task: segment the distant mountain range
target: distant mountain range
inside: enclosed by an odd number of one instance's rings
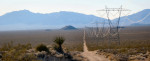
[[[138,25],[138,24],[142,26],[142,25],[149,24],[150,24],[150,9],[147,9],[143,10],[134,14],[127,16],[125,16],[121,17],[120,25],[127,26],[132,25],[136,25],[134,24]],[[116,19],[115,18],[115,20],[116,20]]]
[[[87,15],[79,13],[71,12],[64,11],[51,13],[45,14],[37,13],[33,13],[27,10],[21,10],[19,11],[14,11],[1,16],[0,17],[0,28],[5,30],[6,29],[10,30],[13,29],[37,29],[50,28],[54,28],[54,29],[63,27],[67,25],[71,25],[79,27],[79,26],[83,26],[85,24],[89,23],[94,19],[99,20],[103,19],[102,20],[105,18],[100,18],[93,15]]]
[[[102,18],[92,15],[88,15],[80,13],[72,12],[63,11],[51,13],[45,14],[37,13],[33,13],[27,10],[21,10],[19,11],[15,11],[7,13],[4,15],[0,16],[0,29],[3,30],[15,30],[22,29],[20,30],[31,29],[36,29],[53,28],[58,28],[63,27],[67,25],[72,25],[76,27],[85,26],[85,25],[90,23],[94,20],[107,20],[103,18]],[[150,24],[150,16],[145,16],[148,15],[150,13],[150,9],[146,9],[144,10],[139,12],[128,16],[121,17],[121,21],[120,24],[124,26],[128,26],[131,25],[135,23],[138,24],[136,23],[143,24]],[[116,19],[115,19],[111,21],[116,21]],[[147,17],[144,19],[142,18]]]
[[[135,23],[133,24],[129,25],[131,26],[150,26],[150,24],[146,24]]]

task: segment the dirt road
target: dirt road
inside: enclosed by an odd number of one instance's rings
[[[101,55],[96,54],[96,51],[88,51],[88,49],[86,43],[85,36],[85,32],[84,30],[83,43],[84,41],[83,48],[84,52],[82,54],[83,58],[84,57],[89,61],[110,61],[108,59]]]

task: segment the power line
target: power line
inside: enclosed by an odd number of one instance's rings
[[[92,27],[89,33],[91,33],[91,36],[95,38],[103,38],[101,39],[106,38],[108,38],[110,44],[110,41],[116,40],[116,42],[117,40],[120,46],[120,37],[119,33],[121,28],[120,29],[120,24],[121,16],[123,11],[131,11],[131,10],[123,8],[122,9],[122,5],[120,8],[109,8],[106,6],[105,5],[105,9],[97,10],[97,12],[100,11],[106,12],[102,14],[104,15],[102,16],[106,15],[107,16],[107,20],[98,20],[102,22],[95,21],[97,22],[91,24],[95,24],[95,27]],[[110,14],[113,16],[117,16],[118,18],[116,22],[117,23],[113,23],[111,19],[110,21]],[[114,15],[110,12],[116,12],[115,15]],[[101,26],[98,25],[101,24]],[[118,17],[117,15],[118,13]]]

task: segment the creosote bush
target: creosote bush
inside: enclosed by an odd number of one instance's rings
[[[49,50],[47,46],[43,44],[39,44],[36,48],[36,50],[42,52],[40,51],[45,51],[49,53]]]

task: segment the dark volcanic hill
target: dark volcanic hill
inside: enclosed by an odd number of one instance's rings
[[[75,30],[78,29],[73,26],[69,25],[64,27],[63,26],[62,30]]]

